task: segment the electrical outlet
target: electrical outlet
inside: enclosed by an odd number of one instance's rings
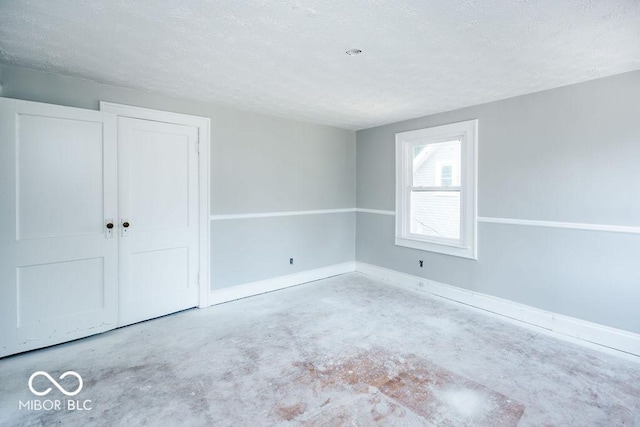
[[[291,258],[289,260],[290,265],[293,265],[294,264],[294,260],[295,259]]]
[[[419,267],[422,268],[423,268],[423,260],[419,260]]]

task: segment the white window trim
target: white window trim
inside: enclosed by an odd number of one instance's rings
[[[477,153],[478,119],[399,133],[396,134],[396,226],[395,245],[449,255],[472,259],[477,259]],[[409,233],[410,205],[410,189],[412,166],[410,159],[410,147],[417,144],[444,142],[459,138],[461,142],[461,240],[457,243],[450,240],[415,235]]]

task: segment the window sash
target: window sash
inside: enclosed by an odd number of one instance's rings
[[[408,187],[409,190],[413,192],[427,192],[431,191],[436,192],[440,192],[455,191],[462,192],[462,186],[444,186],[440,187],[436,186],[433,186],[429,187]]]
[[[444,245],[462,248],[466,247],[465,243],[464,204],[462,187],[409,187],[405,197],[406,201],[405,217],[404,221],[405,229],[402,237],[425,242],[431,242]],[[459,231],[460,238],[456,239],[420,234],[411,232],[411,221],[413,216],[413,212],[411,208],[411,194],[414,192],[459,192],[460,194]]]
[[[413,186],[413,170],[414,164],[413,151],[416,146],[436,144],[448,141],[459,140],[461,148],[460,157],[461,164],[460,177],[460,182],[465,183],[465,166],[466,146],[464,134],[454,134],[445,136],[438,138],[426,138],[404,143],[405,147],[403,165],[406,172],[406,178],[409,185],[405,194],[404,213],[403,223],[404,223],[402,238],[410,239],[425,242],[461,248],[465,247],[465,233],[464,214],[465,210],[464,201],[463,186]],[[411,207],[411,192],[460,192],[460,210],[459,214],[460,220],[458,225],[460,238],[456,239],[413,233],[411,231],[411,222],[413,215]]]

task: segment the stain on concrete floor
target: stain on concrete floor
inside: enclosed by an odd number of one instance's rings
[[[417,356],[413,354],[394,354],[383,348],[376,348],[342,360],[334,360],[318,365],[310,361],[292,362],[293,369],[298,371],[291,386],[315,390],[321,397],[315,401],[322,401],[322,396],[337,392],[368,396],[367,402],[371,409],[371,420],[378,423],[390,415],[396,418],[404,418],[408,410],[432,424],[445,426],[516,426],[524,411],[524,406],[516,401]],[[319,407],[311,419],[305,418],[306,402],[300,402],[291,406],[276,406],[276,413],[287,421],[295,420],[303,423],[321,421],[341,407],[341,401],[333,405],[329,396]],[[342,422],[358,422],[357,418],[343,417]],[[383,398],[386,403],[383,411],[379,407]]]

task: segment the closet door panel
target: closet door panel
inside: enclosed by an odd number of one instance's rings
[[[119,326],[127,325],[193,307],[198,304],[199,229],[198,216],[198,129],[194,127],[162,122],[120,117],[118,121],[118,166],[120,221],[120,303]]]
[[[116,231],[107,229],[107,221],[117,217],[117,146],[115,117],[108,113],[8,99],[0,99],[0,179],[0,318],[0,356],[60,343],[114,328],[117,322],[117,274],[118,268]]]

